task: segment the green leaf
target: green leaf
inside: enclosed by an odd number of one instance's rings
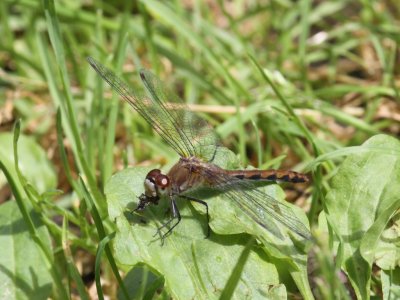
[[[161,198],[159,206],[150,206],[140,215],[131,211],[137,206],[138,198],[143,192],[143,182],[146,175],[152,168],[137,167],[123,170],[112,177],[105,188],[110,218],[116,222],[117,228],[116,237],[114,242],[115,258],[128,269],[133,266],[144,263],[157,273],[164,276],[167,292],[174,298],[182,299],[195,298],[219,298],[223,289],[225,294],[233,294],[234,299],[265,297],[271,293],[276,293],[280,282],[274,265],[269,261],[267,253],[283,260],[305,298],[311,298],[306,274],[306,255],[290,237],[289,233],[280,239],[258,225],[222,195],[213,198],[205,199],[209,205],[212,231],[210,239],[204,239],[207,231],[204,206],[196,204],[190,204],[183,200],[177,202],[183,219],[166,240],[162,247],[159,234],[155,234],[158,228],[170,218],[169,201]],[[246,261],[240,260],[241,254],[246,248],[249,238],[248,234],[255,236],[262,244],[253,245]],[[284,193],[276,184],[264,188],[266,192],[277,199],[282,200]],[[224,152],[224,155],[216,159],[224,166],[229,165],[229,152]],[[235,268],[241,271],[240,280],[234,280],[231,274]],[[305,214],[299,208],[295,213],[306,223]],[[278,224],[276,229],[285,232],[283,228]],[[244,265],[238,268],[238,263]],[[237,281],[237,285],[231,283]]]
[[[52,278],[43,254],[39,249],[36,243],[32,240],[31,236],[15,201],[10,201],[0,206],[0,286],[0,299],[48,299],[52,291]],[[50,249],[51,243],[47,229],[39,223],[39,216],[32,212],[31,217],[37,230],[40,239],[45,242]]]
[[[398,266],[396,269],[389,271],[382,271],[381,274],[382,285],[383,299],[386,300],[395,299],[399,299],[400,297],[400,269]]]
[[[55,172],[46,156],[46,154],[33,138],[21,135],[18,141],[18,145],[19,167],[22,173],[29,183],[31,183],[40,194],[48,190],[56,188],[57,180]],[[13,135],[9,133],[2,133],[0,136],[0,158],[11,173],[16,177],[16,173],[14,167],[13,140]]]
[[[374,255],[377,238],[381,236],[386,224],[399,205],[400,185],[400,161],[397,154],[400,148],[399,141],[386,135],[376,135],[363,144],[366,148],[377,147],[388,149],[387,153],[372,151],[361,151],[346,158],[332,180],[331,189],[326,198],[326,206],[328,222],[338,236],[343,246],[343,254],[342,267],[347,273],[356,293],[358,298],[365,299],[369,298],[371,268]]]
[[[379,216],[376,221],[366,233],[361,242],[360,251],[366,261],[367,261],[371,264],[374,263],[384,270],[393,270],[398,265],[400,254],[398,243],[399,235],[399,219],[400,215],[398,214],[393,219],[390,226],[385,229],[390,219],[400,206],[400,198],[386,209]]]
[[[127,287],[130,299],[154,299],[157,293],[157,289],[161,288],[164,281],[162,277],[155,276],[148,267],[144,266],[138,266],[131,269],[126,275],[124,279],[125,286]],[[120,290],[118,299],[122,299],[122,294]],[[164,298],[168,300],[168,297]]]

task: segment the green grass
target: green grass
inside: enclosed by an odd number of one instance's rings
[[[400,187],[399,102],[398,69],[400,25],[400,9],[396,1],[299,1],[218,1],[214,2],[188,1],[183,5],[178,1],[105,2],[6,0],[0,3],[0,166],[4,176],[0,176],[0,282],[0,298],[89,298],[89,288],[95,284],[99,298],[107,296],[129,299],[169,298],[182,299],[293,297],[312,299],[360,298],[393,299],[399,296],[397,230]],[[287,233],[282,240],[257,226],[227,201],[209,199],[212,236],[204,240],[204,207],[182,204],[183,222],[162,246],[153,234],[166,217],[167,203],[151,207],[141,217],[130,213],[143,189],[143,180],[147,171],[161,165],[166,171],[178,157],[138,114],[122,103],[87,63],[86,56],[92,56],[113,70],[138,92],[144,88],[137,75],[140,68],[150,69],[191,106],[216,129],[224,146],[232,150],[218,160],[221,165],[292,169],[312,175],[312,184],[286,187],[298,207],[293,209],[304,224],[309,221],[315,241],[307,244]],[[264,187],[266,193],[283,201],[286,196],[277,185]],[[78,267],[88,262],[86,269]]]

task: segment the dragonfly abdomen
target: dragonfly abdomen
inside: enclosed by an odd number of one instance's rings
[[[280,181],[296,183],[309,182],[307,175],[299,173],[293,171],[281,170],[227,170],[228,174],[239,179],[246,180],[272,181]]]

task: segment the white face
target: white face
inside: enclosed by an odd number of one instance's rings
[[[152,197],[156,197],[157,195],[157,189],[155,184],[148,179],[145,179],[144,185],[145,189],[145,194]]]

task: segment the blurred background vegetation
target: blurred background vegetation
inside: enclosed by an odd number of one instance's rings
[[[330,188],[329,181],[336,173],[345,155],[356,153],[351,147],[360,145],[374,135],[384,133],[398,139],[400,131],[399,76],[400,5],[397,0],[376,1],[362,0],[296,1],[282,0],[252,1],[96,1],[2,0],[0,7],[0,159],[4,176],[0,177],[1,226],[4,238],[0,245],[8,256],[0,261],[1,279],[17,287],[11,294],[15,297],[92,298],[99,296],[100,286],[107,297],[115,298],[121,285],[118,269],[107,242],[114,229],[113,220],[109,220],[103,188],[114,173],[129,166],[159,166],[175,160],[176,156],[138,115],[112,95],[85,60],[89,55],[103,62],[136,88],[141,88],[138,72],[141,67],[152,70],[194,110],[214,126],[224,144],[237,154],[242,164],[262,168],[280,168],[312,173],[314,183],[288,188],[286,197],[307,212],[311,227],[317,230],[319,213],[324,209],[323,201]],[[309,256],[308,267],[311,289],[316,298],[364,298],[369,294],[381,299],[385,289],[380,267],[374,265],[364,293],[354,289],[344,272],[335,263],[336,254],[327,239],[322,238]],[[145,271],[131,274],[132,278],[146,275],[147,284],[137,285],[135,293],[123,287],[118,297],[152,298],[176,296],[171,288],[164,289],[163,275],[143,267]],[[288,278],[280,278],[291,297],[313,297]],[[26,272],[44,267],[36,286]],[[41,249],[18,255],[12,249],[22,247]],[[15,282],[6,261],[15,260]],[[15,233],[26,231],[28,235],[18,240]],[[397,269],[386,280],[395,282]],[[31,257],[31,264],[24,265],[25,257]],[[26,240],[30,236],[34,242],[28,247]],[[95,254],[104,250],[103,257]]]

